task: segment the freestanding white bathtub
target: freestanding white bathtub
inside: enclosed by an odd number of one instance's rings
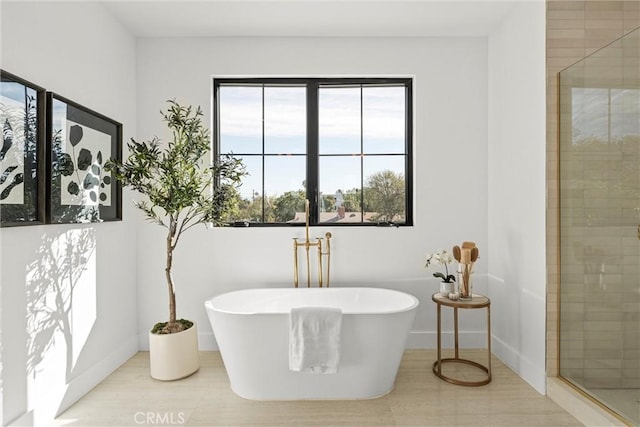
[[[220,295],[205,301],[205,307],[228,374],[232,390],[241,397],[258,400],[345,399],[365,399],[379,397],[388,393],[392,390],[407,338],[419,304],[416,297],[402,292],[382,288],[336,287],[330,288],[281,288],[241,290]],[[292,307],[339,307],[343,311],[340,361],[337,374],[321,374],[289,371],[289,314]]]

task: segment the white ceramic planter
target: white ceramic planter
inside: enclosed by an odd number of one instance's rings
[[[199,368],[198,341],[196,323],[192,327],[182,332],[171,334],[154,334],[149,331],[150,363],[150,374],[152,378],[165,381],[169,381],[184,378],[196,372]]]
[[[450,293],[454,292],[454,283],[446,282],[440,282],[440,294],[446,297],[448,297]]]

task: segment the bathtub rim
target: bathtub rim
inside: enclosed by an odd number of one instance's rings
[[[247,288],[225,292],[206,299],[204,304],[206,309],[208,309],[225,314],[249,316],[262,315],[289,315],[290,311],[272,312],[260,312],[234,311],[217,308],[212,305],[214,299],[232,294],[261,290],[273,291],[284,290],[296,292],[300,291],[304,292],[307,290],[335,290],[342,289],[346,290],[350,289],[361,290],[375,290],[401,294],[408,297],[412,300],[411,304],[400,309],[390,310],[382,310],[369,312],[353,311],[343,311],[343,315],[373,315],[396,314],[407,312],[416,309],[420,303],[418,298],[413,294],[406,292],[388,288],[368,286],[367,287],[359,286],[338,286],[331,288],[319,288],[315,287],[311,288],[276,287],[272,288]],[[311,304],[310,303],[309,307],[319,307]]]

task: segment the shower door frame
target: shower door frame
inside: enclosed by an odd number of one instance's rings
[[[556,307],[558,319],[556,324],[557,340],[556,352],[557,370],[557,377],[581,395],[625,424],[634,425],[632,421],[610,407],[590,392],[589,388],[563,375],[563,365],[561,356],[562,330],[562,287],[563,283],[562,276],[563,265],[562,261],[563,251],[562,242],[563,238],[562,201],[562,157],[563,131],[565,126],[562,119],[563,111],[561,102],[564,93],[561,76],[563,72],[608,47],[623,40],[627,36],[636,31],[640,31],[639,27],[577,62],[557,73],[556,77],[557,93],[556,105],[558,105],[556,134],[557,146],[556,155],[557,167],[556,171],[557,193],[557,201],[556,219],[558,227],[557,240],[557,294]],[[640,239],[640,218],[637,227],[637,238]],[[610,133],[610,116],[609,114],[608,125]],[[620,227],[624,218],[621,216]],[[609,101],[611,88],[609,86]],[[637,262],[640,266],[640,257]],[[624,179],[621,175],[620,180]],[[640,274],[638,280],[640,281]]]

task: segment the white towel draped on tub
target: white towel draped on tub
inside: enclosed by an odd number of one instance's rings
[[[342,312],[340,308],[318,307],[293,307],[290,313],[289,365],[290,370],[299,372],[322,373],[337,373],[340,356],[340,347]]]

